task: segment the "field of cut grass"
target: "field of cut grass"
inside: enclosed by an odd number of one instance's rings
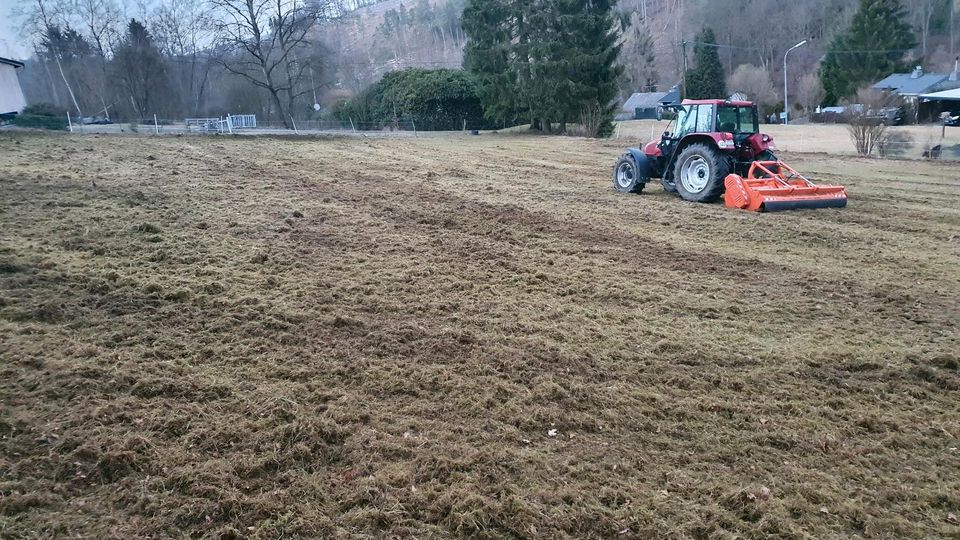
[[[855,155],[856,151],[848,130],[848,126],[843,124],[817,124],[771,125],[765,124],[760,126],[762,132],[771,135],[780,150],[791,152],[820,152],[843,155]],[[943,126],[935,124],[923,124],[891,127],[887,130],[892,139],[887,145],[888,156],[912,159],[921,159],[924,152],[937,145],[941,146],[943,160],[960,161],[960,127],[947,127],[944,131]],[[669,121],[640,120],[619,122],[616,135],[622,143],[634,145],[641,141],[647,141],[659,138],[669,125]]]
[[[787,160],[814,179],[846,184],[851,200],[848,209],[754,214],[683,202],[652,184],[641,196],[614,193],[609,176],[620,142],[508,135],[398,140],[7,135],[0,143],[0,537],[441,538],[927,538],[960,536],[960,182],[955,164],[793,154]]]

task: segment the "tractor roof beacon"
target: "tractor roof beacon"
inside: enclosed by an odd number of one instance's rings
[[[843,207],[848,199],[842,186],[816,185],[779,160],[774,153],[776,149],[772,137],[759,132],[759,117],[756,105],[746,101],[714,100],[684,100],[676,109],[677,115],[659,141],[651,141],[642,148],[628,148],[613,167],[614,188],[623,193],[639,193],[651,179],[658,178],[665,189],[688,201],[713,202],[723,197],[727,206],[758,211],[769,211],[800,208]]]

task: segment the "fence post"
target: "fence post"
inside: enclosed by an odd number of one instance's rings
[[[232,120],[230,115],[228,113],[226,120],[228,130],[229,134],[233,135],[232,128]]]
[[[67,110],[67,115],[68,125],[70,133],[73,133],[73,129],[70,112],[68,111]]]
[[[466,120],[464,117],[463,122],[463,127],[462,131],[464,132],[468,131],[466,129],[467,122],[466,124]]]
[[[350,121],[353,133],[354,132],[356,132],[356,130],[352,117],[350,117]]]
[[[154,117],[155,131],[156,134],[159,135],[159,128],[156,114],[154,114],[153,117]]]
[[[416,127],[415,122],[411,116],[411,121],[414,133],[414,136],[417,137],[417,131]]]

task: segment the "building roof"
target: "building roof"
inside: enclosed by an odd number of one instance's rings
[[[926,100],[937,101],[960,101],[960,88],[956,89],[921,95],[920,97]]]
[[[942,84],[950,78],[950,74],[929,73],[920,75],[915,78],[913,73],[895,73],[874,84],[872,88],[878,90],[890,90],[902,95],[918,95],[935,90],[937,86]]]
[[[24,63],[14,60],[1,57],[0,58],[0,64],[4,64],[13,66],[16,68],[20,68],[24,67]]]
[[[624,111],[632,112],[636,109],[646,109],[655,108],[661,105],[661,100],[667,96],[668,92],[653,92],[651,93],[634,93],[626,101],[623,106]]]
[[[724,105],[742,107],[749,107],[753,105],[753,103],[748,101],[738,101],[719,99],[691,100],[687,99],[682,101],[682,105]]]
[[[669,105],[672,104],[676,104],[680,102],[680,88],[679,84],[673,86],[661,100],[661,104]]]
[[[623,106],[623,111],[633,114],[636,109],[649,109],[680,103],[680,94],[679,83],[665,92],[634,93],[626,101]]]

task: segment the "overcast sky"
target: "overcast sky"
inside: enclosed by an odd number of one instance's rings
[[[16,22],[13,20],[12,11],[18,0],[0,0],[0,56],[10,58],[21,60],[25,59],[29,50],[24,41],[17,33]]]

